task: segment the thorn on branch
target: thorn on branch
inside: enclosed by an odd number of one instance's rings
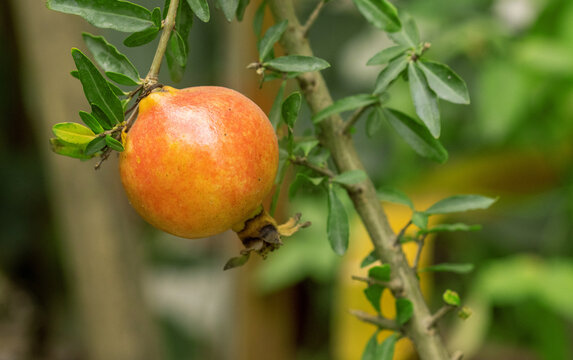
[[[350,130],[356,123],[360,118],[365,111],[370,108],[374,104],[369,104],[371,105],[364,106],[356,110],[352,115],[349,120],[345,122],[341,133],[347,135],[349,134]]]
[[[428,330],[429,330],[437,324],[437,322],[450,312],[456,308],[455,306],[449,305],[444,305],[434,314],[428,319],[426,326]]]
[[[418,241],[417,239],[418,247],[412,268],[415,272],[417,271],[421,257],[421,255],[424,245],[427,234],[424,234]]]
[[[375,325],[382,329],[392,330],[396,331],[400,331],[400,327],[394,320],[388,319],[378,315],[372,315],[363,311],[359,310],[353,310],[349,310],[350,314],[356,317],[361,321]]]
[[[393,279],[390,281],[382,281],[369,277],[364,277],[353,275],[350,277],[354,280],[364,282],[368,284],[369,285],[378,285],[389,288],[390,289],[394,292],[398,292],[402,291],[403,287],[401,282],[397,279]]]
[[[301,31],[304,38],[306,38],[310,29],[318,17],[326,2],[325,0],[320,0],[315,8],[309,16],[309,17],[306,22],[302,27]]]

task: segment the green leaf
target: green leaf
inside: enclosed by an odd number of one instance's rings
[[[460,319],[465,320],[466,320],[472,315],[472,311],[469,307],[465,306],[464,306],[458,311],[457,315]]]
[[[296,143],[295,150],[295,152],[300,150],[300,151],[304,157],[307,157],[314,148],[319,145],[320,142],[317,140],[307,140],[305,141],[301,141]]]
[[[399,56],[391,61],[379,74],[376,80],[374,94],[379,94],[385,91],[390,84],[407,68],[408,64],[408,56]]]
[[[209,22],[210,18],[210,12],[207,0],[187,0],[188,3],[193,12],[201,21],[206,22],[204,23]]]
[[[152,12],[151,17],[155,27],[159,28],[161,27],[162,19],[161,10],[159,7],[155,7]]]
[[[154,40],[157,36],[161,28],[153,26],[142,31],[133,33],[125,39],[124,38],[123,44],[128,47],[135,47],[143,45],[148,43]]]
[[[227,20],[230,22],[232,21],[236,13],[237,7],[238,9],[238,4],[239,0],[216,0],[223,12]]]
[[[65,142],[56,138],[51,138],[50,141],[51,150],[57,154],[66,156],[78,159],[82,159],[82,160],[91,158],[92,157],[85,154],[85,150],[86,144],[73,144]]]
[[[94,104],[91,104],[92,114],[99,123],[105,130],[109,130],[112,129],[115,124],[111,124],[110,120],[100,107]]]
[[[376,352],[378,348],[377,335],[378,337],[378,331],[376,331],[369,340],[366,345],[362,355],[361,360],[375,360],[379,359],[376,356]]]
[[[396,8],[389,2],[385,0],[353,0],[358,9],[367,20],[369,22],[374,26],[381,30],[389,32],[395,32],[400,30],[401,24]]]
[[[275,191],[272,198],[269,212],[271,216],[275,216],[274,215],[280,194],[283,182],[288,168],[290,164],[288,157],[288,153],[282,149],[279,149],[279,170],[276,176],[275,181]]]
[[[258,43],[259,61],[262,62],[267,58],[273,49],[274,44],[281,38],[286,29],[288,24],[288,20],[284,20],[269,28],[265,33]]]
[[[396,45],[388,48],[384,49],[377,53],[372,57],[368,60],[367,65],[382,65],[387,63],[397,57],[404,54],[408,48],[408,47],[401,45]]]
[[[460,104],[469,104],[470,102],[468,90],[465,82],[452,70],[445,64],[424,60],[417,63],[420,68],[423,72],[430,88],[435,92],[438,97],[450,102]]]
[[[348,247],[349,235],[349,226],[348,217],[344,206],[337,194],[333,185],[329,185],[328,188],[328,205],[327,228],[327,233],[330,244],[335,253],[341,256],[345,253]]]
[[[96,134],[102,133],[104,130],[100,123],[97,120],[92,114],[82,111],[79,112],[80,117],[85,124]]]
[[[261,38],[262,28],[266,5],[266,0],[263,0],[260,4],[255,13],[253,20],[253,28],[257,38]]]
[[[414,211],[412,215],[412,223],[422,230],[426,229],[428,224],[428,216],[426,213],[422,212]]]
[[[310,56],[290,55],[288,56],[284,56],[266,61],[263,66],[277,71],[286,72],[295,72],[299,73],[319,71],[324,69],[330,67],[330,64],[324,60],[316,57]]]
[[[367,179],[368,177],[366,173],[362,170],[353,170],[351,171],[347,171],[343,173],[338,174],[331,179],[333,182],[338,183],[344,185],[351,185],[359,183]]]
[[[269,113],[269,119],[274,128],[276,129],[280,121],[281,117],[281,107],[285,89],[286,87],[286,81],[282,81],[276,96],[275,97],[273,104]]]
[[[289,131],[292,132],[299,113],[302,100],[302,95],[298,91],[292,93],[284,100],[281,108],[281,112],[282,118],[285,123],[289,127]]]
[[[378,285],[374,284],[376,285],[371,285],[367,287],[364,291],[364,293],[367,299],[377,312],[379,315],[381,312],[381,303],[380,305],[382,295],[384,288],[383,286]]]
[[[140,84],[129,77],[123,74],[109,71],[105,72],[106,76],[111,80],[117,83],[117,84],[129,86],[135,86]]]
[[[151,19],[151,13],[145,8],[130,2],[118,0],[113,1],[107,0],[47,0],[47,7],[53,10],[69,14],[78,15],[82,17],[94,26],[102,28],[109,28],[124,32],[133,32],[140,31],[154,25]]]
[[[187,55],[185,41],[177,31],[174,31],[172,34],[168,44],[168,48],[167,50],[170,54],[177,65],[184,68],[187,63]]]
[[[114,95],[118,96],[118,97],[127,95],[128,93],[125,92],[120,88],[116,85],[110,81],[108,81],[108,85],[114,94]]]
[[[105,138],[106,145],[110,147],[110,148],[119,152],[120,152],[124,151],[124,147],[122,143],[114,138],[110,135],[106,135]]]
[[[428,129],[407,115],[396,110],[384,108],[384,114],[386,118],[402,138],[420,155],[444,164],[448,157],[448,154],[446,150],[437,139],[436,139],[429,133]]]
[[[458,307],[459,306],[461,305],[461,301],[459,296],[456,292],[449,289],[448,289],[444,292],[443,297],[443,299],[446,304]]]
[[[411,301],[405,298],[400,298],[396,299],[396,321],[401,325],[403,325],[412,317],[413,313],[413,305]]]
[[[468,211],[471,210],[486,209],[490,207],[493,203],[497,201],[497,198],[491,198],[479,195],[455,195],[439,201],[423,212],[429,215],[438,214],[444,214]]]
[[[250,253],[247,253],[242,255],[229,259],[231,260],[228,260],[224,267],[224,270],[228,270],[234,268],[242,266],[248,261]]]
[[[368,277],[381,281],[387,282],[391,280],[390,279],[391,270],[389,265],[386,264],[381,266],[376,266],[369,269],[368,273]]]
[[[363,259],[360,265],[360,268],[363,268],[370,265],[375,262],[379,260],[376,255],[375,250],[373,250]]]
[[[383,111],[381,106],[375,106],[369,114],[366,121],[366,133],[368,137],[372,137],[381,130],[383,123]]]
[[[105,137],[101,136],[97,137],[89,143],[87,145],[85,149],[85,152],[86,156],[90,156],[95,154],[101,150],[106,146],[106,141]]]
[[[418,272],[429,272],[427,271],[436,272],[451,272],[459,274],[466,274],[470,272],[474,269],[474,265],[470,263],[462,263],[458,264],[450,263],[442,263],[423,268]]]
[[[431,228],[424,230],[423,233],[430,233],[445,232],[468,231],[477,231],[482,229],[481,225],[469,225],[462,223],[457,223],[453,224],[443,224],[437,225]]]
[[[298,172],[294,180],[289,187],[289,199],[293,199],[298,191],[302,185],[310,183],[314,186],[320,185],[325,179],[324,177],[311,177],[304,173]]]
[[[339,113],[371,105],[379,102],[380,101],[378,97],[370,94],[359,94],[340,99],[334,102],[334,103],[315,114],[312,118],[313,123],[317,124],[326,118]]]
[[[74,61],[79,72],[80,79],[86,97],[89,102],[99,107],[114,124],[122,122],[124,117],[123,108],[119,99],[110,88],[108,83],[95,66],[80,50],[73,48],[72,53]]]
[[[389,187],[383,187],[377,190],[378,200],[405,205],[413,209],[414,209],[413,203],[407,195],[401,191],[397,189]]]
[[[71,122],[67,122],[65,123],[61,123],[55,124],[52,128],[53,133],[58,139],[71,144],[86,144],[93,140],[96,136],[92,130],[80,124]]]
[[[236,12],[236,17],[238,21],[242,21],[245,13],[246,9],[250,2],[250,0],[239,0],[239,3]]]
[[[387,34],[389,38],[397,44],[405,46],[409,48],[415,48],[419,45],[420,41],[419,33],[415,21],[410,15],[406,14],[401,18],[402,28],[399,32],[389,33]]]
[[[410,89],[413,101],[417,114],[433,136],[438,139],[440,133],[440,115],[438,107],[437,97],[428,86],[424,75],[415,62],[410,62],[408,66],[408,76],[410,85]]]
[[[376,360],[392,360],[394,356],[395,345],[399,337],[399,334],[393,333],[388,337],[378,346],[376,354]]]
[[[137,85],[140,80],[139,73],[135,67],[124,54],[120,53],[115,46],[107,42],[103,36],[97,36],[87,33],[82,34],[85,43],[92,54],[95,60],[106,74],[109,72],[120,74],[124,77],[126,77],[132,81],[128,84],[119,82],[118,83],[126,85]],[[110,79],[116,81],[111,76]]]

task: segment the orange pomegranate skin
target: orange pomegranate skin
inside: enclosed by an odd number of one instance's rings
[[[228,88],[205,86],[179,90],[169,87],[153,92],[140,102],[138,118],[125,138],[125,149],[120,155],[120,176],[130,203],[145,220],[157,228],[180,237],[191,238],[207,237],[224,231],[246,220],[260,205],[273,186],[278,164],[278,144],[274,130],[265,113],[253,102],[242,94]]]

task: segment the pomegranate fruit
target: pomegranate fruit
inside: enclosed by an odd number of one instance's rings
[[[261,203],[273,186],[278,164],[278,144],[274,129],[264,112],[252,101],[243,95],[228,88],[208,86],[187,88],[180,90],[165,86],[151,93],[140,101],[138,119],[125,137],[125,149],[120,156],[120,176],[130,203],[145,220],[157,228],[180,237],[189,238],[207,237],[232,228],[238,232],[245,229],[245,221],[261,212]]]

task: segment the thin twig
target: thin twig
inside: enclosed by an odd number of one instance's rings
[[[444,305],[434,314],[429,318],[426,325],[427,329],[430,329],[435,326],[436,323],[442,318],[457,307],[450,305]]]
[[[413,263],[412,268],[415,271],[417,271],[418,267],[421,257],[422,252],[427,234],[425,234],[416,242],[418,243],[418,247],[415,258]]]
[[[396,236],[394,244],[396,246],[400,244],[400,242],[406,231],[412,223],[412,220],[410,220],[400,231]]]
[[[354,280],[361,281],[366,283],[370,285],[379,285],[385,287],[386,287],[395,291],[399,291],[402,289],[402,285],[397,278],[390,281],[383,281],[379,280],[369,277],[364,277],[353,275],[350,277]]]
[[[144,82],[144,86],[148,86],[157,83],[159,72],[164,55],[166,51],[171,34],[175,26],[175,22],[179,0],[171,0],[166,18],[165,18],[163,30],[149,71]]]
[[[359,310],[349,310],[349,312],[360,320],[364,322],[372,324],[377,326],[382,329],[392,330],[396,331],[400,331],[400,327],[394,320],[388,319],[378,315],[372,315],[366,312]]]
[[[348,134],[350,130],[360,118],[364,112],[372,106],[372,104],[370,104],[362,107],[356,110],[349,119],[345,122],[343,127],[342,130],[342,134]]]
[[[322,9],[326,2],[325,0],[320,0],[319,2],[313,11],[309,16],[309,17],[306,22],[302,27],[302,32],[304,37],[307,37],[308,33],[308,32],[318,17]]]
[[[301,157],[294,157],[290,159],[291,163],[295,164],[296,165],[304,166],[320,174],[329,178],[333,178],[335,175],[331,170],[325,167],[321,167],[316,165],[309,162],[307,158]]]

